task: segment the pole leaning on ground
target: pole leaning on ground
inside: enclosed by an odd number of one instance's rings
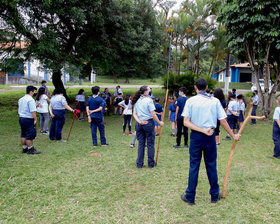
[[[67,140],[68,141],[71,133],[74,122],[75,118],[75,114],[74,113],[73,117],[70,129],[68,133]]]
[[[231,148],[230,155],[229,157],[227,166],[224,179],[222,194],[222,198],[225,198],[226,196],[227,183],[230,170],[233,158],[234,153],[237,143],[237,142],[235,139]],[[265,116],[251,116],[253,105],[254,104],[250,103],[250,109],[248,114],[240,129],[238,133],[238,134],[242,135],[240,134],[242,133],[244,128],[250,119],[256,119],[258,120],[265,119]]]
[[[171,31],[170,43],[169,52],[168,69],[167,82],[165,98],[164,111],[163,109],[162,121],[164,122],[166,108],[168,100],[168,95],[169,91],[168,89],[169,79],[169,75],[170,63],[171,57],[172,41],[172,33],[173,29],[171,28],[167,30],[170,31]],[[157,165],[159,152],[161,136],[162,132],[162,125],[160,128],[159,139],[157,149],[155,164],[156,167]]]

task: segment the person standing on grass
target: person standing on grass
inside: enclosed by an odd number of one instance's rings
[[[256,109],[257,111],[259,101],[258,92],[256,89],[253,93],[252,101],[253,103],[253,107],[251,115],[254,116],[256,116]],[[251,119],[251,125],[257,124],[256,123],[256,119]]]
[[[65,97],[63,95],[63,91],[65,91],[61,88],[56,88],[54,91],[53,95],[51,98],[49,108],[50,113],[52,120],[51,118],[51,123],[49,135],[50,140],[56,140],[60,142],[65,142],[67,141],[62,139],[62,130],[65,123],[65,109],[66,109],[74,113],[76,111],[70,107],[67,102]]]
[[[273,117],[274,122],[273,123],[273,131],[272,136],[274,143],[274,154],[272,158],[275,158],[280,159],[280,95],[278,95],[277,98],[277,107],[275,109]]]
[[[110,107],[112,103],[111,93],[110,93],[108,88],[105,88],[104,91],[106,104],[107,112],[106,110],[106,115],[109,116],[110,111]]]
[[[224,110],[226,110],[226,103],[224,94],[222,89],[221,88],[217,88],[214,93],[214,97],[216,97],[220,102]],[[215,129],[215,135],[216,141],[216,145],[220,145],[220,122],[221,121],[217,120],[217,125]]]
[[[174,102],[174,97],[173,99],[172,97],[171,102],[169,106],[169,119],[171,123],[172,131],[172,132],[171,136],[174,137],[175,137],[176,120],[176,108]]]
[[[220,123],[225,130],[236,140],[240,140],[240,135],[234,135],[226,120],[226,114],[218,99],[210,96],[205,92],[207,88],[207,84],[205,80],[200,78],[195,83],[194,87],[197,95],[190,98],[186,103],[182,115],[184,118],[184,125],[192,130],[190,137],[190,146],[189,150],[190,160],[188,186],[184,194],[181,195],[181,199],[189,205],[194,205],[195,201],[196,189],[198,180],[199,169],[203,152],[204,156],[204,159],[210,186],[211,203],[215,203],[220,199],[217,171],[216,167],[217,151],[214,130],[217,124],[217,120],[220,120]]]
[[[118,114],[117,113],[118,107],[119,109],[119,114],[122,115],[122,107],[119,106],[119,104],[122,100],[123,102],[122,93],[118,93],[118,94],[115,99],[114,102],[115,100],[115,106],[114,115]]]
[[[244,121],[245,115],[245,110],[246,110],[245,106],[245,102],[243,101],[243,97],[244,98],[242,94],[241,94],[237,96],[238,108],[239,115],[238,120],[238,125],[240,129]]]
[[[139,143],[138,146],[138,156],[136,162],[137,168],[142,168],[144,163],[145,144],[147,140],[148,156],[148,167],[153,168],[155,164],[154,158],[155,146],[154,147],[155,141],[155,136],[154,123],[153,119],[163,127],[164,123],[158,119],[155,111],[155,107],[153,101],[149,95],[150,89],[148,86],[142,86],[139,91],[136,92],[133,98],[132,103],[134,106],[133,116],[136,121],[136,127],[135,125],[136,131],[137,139]]]
[[[93,146],[96,147],[97,145],[97,127],[98,127],[100,134],[101,142],[101,146],[106,146],[110,145],[106,142],[105,134],[105,130],[103,118],[102,113],[104,102],[102,98],[98,96],[100,91],[100,87],[99,86],[95,86],[93,87],[92,88],[92,94],[93,94],[87,101],[86,109],[88,117],[88,121],[90,124],[92,136]]]
[[[230,101],[227,108],[227,121],[229,125],[233,132],[234,133],[236,133],[238,118],[239,117],[238,110],[239,104],[236,100],[236,98],[235,94],[231,94],[230,97]],[[223,140],[231,140],[229,133]]]
[[[77,103],[76,108],[76,109],[80,110],[80,114],[79,119],[80,121],[85,119],[83,117],[83,113],[85,110],[85,100],[84,89],[80,89],[77,95],[76,94],[76,98],[75,98]]]
[[[131,95],[129,94],[127,94],[125,98],[126,99],[122,101],[117,105],[121,107],[122,107],[124,112],[123,113],[124,117],[123,126],[123,135],[125,135],[126,124],[127,126],[128,124],[129,131],[129,135],[133,135],[132,131],[131,133],[131,128],[132,112],[132,106]]]
[[[182,114],[185,104],[188,98],[186,96],[186,88],[184,87],[180,87],[179,90],[179,95],[180,97],[176,100],[175,104],[176,108],[176,115],[177,131],[177,135],[176,142],[177,144],[172,147],[176,148],[180,148],[181,142],[182,130],[183,128],[184,140],[184,147],[187,148],[188,148],[188,128],[183,125],[183,118],[181,114]]]
[[[46,89],[46,95],[49,97],[50,96],[49,91],[47,86],[47,82],[44,80],[42,80],[41,84],[41,88],[42,87]]]
[[[49,115],[48,104],[51,102],[46,94],[46,89],[42,87],[40,87],[38,93],[36,97],[37,111],[39,113],[40,117],[40,133],[45,134],[49,134],[48,129],[49,119]]]
[[[33,145],[33,141],[36,137],[36,125],[37,121],[36,112],[36,105],[35,101],[32,97],[36,96],[37,90],[37,88],[33,86],[27,86],[26,89],[26,95],[19,99],[18,102],[18,106],[19,122],[21,129],[21,135],[22,153],[33,154],[40,154],[40,152],[35,149]]]
[[[161,120],[161,119],[163,111],[162,105],[159,104],[160,100],[159,98],[155,98],[155,109],[156,107],[155,111],[157,116],[159,120],[160,122]],[[160,126],[154,119],[155,129],[155,136],[159,136]]]

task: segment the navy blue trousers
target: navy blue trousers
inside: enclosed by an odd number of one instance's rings
[[[217,171],[216,167],[217,151],[216,147],[215,134],[211,136],[207,136],[199,132],[192,131],[190,135],[190,147],[189,151],[190,157],[190,162],[189,175],[188,186],[186,190],[186,198],[191,202],[195,202],[196,187],[198,182],[198,178],[200,163],[201,163],[202,153],[203,152],[204,159],[207,172],[208,179],[210,184],[210,191],[209,191],[212,200],[217,200],[219,193],[219,189]]]
[[[177,146],[180,146],[181,144],[182,128],[184,132],[184,145],[188,145],[188,128],[184,126],[183,122],[184,120],[184,118],[181,118],[177,120],[177,136],[176,140]]]
[[[149,119],[151,120],[148,120],[148,124],[144,125],[140,125],[139,123],[136,123],[135,129],[136,127],[136,132],[137,140],[139,141],[138,148],[138,157],[136,161],[136,164],[138,168],[144,167],[143,166],[144,162],[145,148],[145,144],[147,140],[148,156],[148,167],[152,168],[155,164],[154,158],[155,148],[154,146],[155,142],[155,134],[154,127],[155,127],[153,119]]]
[[[273,126],[273,135],[272,135],[274,143],[274,157],[280,157],[280,129],[276,121],[274,121]]]
[[[51,124],[49,134],[49,138],[52,140],[61,140],[62,138],[62,130],[65,123],[65,110],[53,110],[54,118],[51,119]]]
[[[252,113],[251,114],[252,116],[256,116],[256,112],[258,105],[253,105]],[[251,123],[254,124],[256,124],[256,119],[251,119]]]
[[[98,127],[100,135],[101,140],[101,144],[106,144],[105,131],[104,125],[103,118],[91,118],[91,124],[90,124],[92,136],[93,145],[96,145],[97,143],[97,127]]]

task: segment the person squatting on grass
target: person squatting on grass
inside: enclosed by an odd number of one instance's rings
[[[154,123],[153,118],[161,127],[165,124],[159,120],[155,112],[155,107],[153,101],[149,95],[150,89],[148,86],[142,86],[139,91],[136,92],[133,98],[132,103],[134,106],[133,116],[136,121],[136,125],[135,126],[138,143],[138,156],[136,162],[137,168],[142,168],[144,163],[145,143],[147,139],[148,157],[148,167],[153,168],[155,164],[154,158],[155,148],[154,143],[155,145],[155,136]]]
[[[33,86],[27,86],[26,89],[26,95],[19,99],[18,102],[18,106],[19,122],[21,129],[21,139],[22,149],[23,147],[22,153],[33,154],[40,154],[40,152],[35,149],[33,145],[33,141],[36,137],[36,125],[37,121],[36,112],[36,104],[34,99],[33,98],[37,93],[37,88]]]
[[[274,122],[273,123],[273,132],[272,136],[274,143],[274,153],[273,158],[275,158],[280,159],[280,95],[278,95],[277,100],[277,107],[275,109],[273,117]]]
[[[129,131],[129,135],[132,135],[131,128],[132,112],[132,106],[131,95],[129,94],[127,94],[125,98],[126,99],[122,101],[117,105],[120,106],[122,109],[123,107],[123,114],[124,118],[123,125],[123,135],[125,135],[126,125],[128,125]]]
[[[40,133],[45,134],[49,134],[48,129],[49,119],[49,115],[48,104],[51,102],[46,94],[46,90],[44,87],[40,87],[37,95],[36,98],[37,112],[39,113],[40,117]]]
[[[67,102],[65,97],[63,95],[63,91],[65,91],[61,88],[56,88],[53,93],[53,95],[50,100],[50,101],[49,109],[52,120],[51,118],[51,123],[49,135],[50,140],[56,140],[61,142],[65,142],[67,141],[62,139],[62,130],[65,123],[65,109],[66,109],[74,113],[76,111],[70,107]]]
[[[84,110],[85,112],[85,100],[84,89],[80,89],[77,95],[76,94],[76,98],[75,98],[77,103],[76,108],[76,109],[80,110],[79,120],[84,120],[83,115]]]
[[[214,93],[214,97],[216,97],[220,102],[224,110],[225,110],[227,106],[226,105],[225,97],[222,89],[221,88],[217,88]],[[220,122],[221,121],[217,120],[217,125],[215,129],[216,143],[216,145],[220,145]]]
[[[154,104],[156,109],[155,108],[155,112],[159,120],[160,122],[161,120],[161,119],[163,111],[162,105],[159,104],[160,99],[159,98],[155,98],[155,100]],[[159,136],[160,126],[154,119],[155,129],[155,136]]]
[[[188,128],[183,125],[183,118],[181,115],[183,111],[185,104],[188,99],[186,96],[186,88],[184,87],[180,87],[179,90],[179,95],[180,97],[176,100],[175,104],[176,108],[176,115],[177,131],[177,135],[176,142],[177,144],[172,147],[176,148],[180,148],[182,132],[182,128],[183,129],[184,139],[184,147],[187,148],[188,148]]]
[[[90,124],[92,136],[93,146],[96,147],[97,145],[97,127],[98,127],[100,135],[101,141],[101,146],[106,146],[110,145],[106,142],[105,133],[104,121],[103,120],[102,111],[104,103],[102,98],[98,96],[98,95],[100,91],[100,87],[99,86],[96,86],[92,87],[92,94],[93,94],[87,101],[86,109],[88,117],[88,121]]]
[[[217,171],[216,167],[217,151],[214,130],[217,124],[217,120],[220,120],[220,123],[225,130],[231,135],[234,140],[239,140],[241,135],[234,135],[226,120],[226,114],[218,99],[210,96],[205,92],[208,86],[205,80],[200,78],[195,83],[194,87],[197,95],[187,100],[182,115],[184,118],[184,125],[192,130],[190,136],[190,146],[189,150],[190,160],[189,173],[188,186],[184,194],[180,195],[182,200],[190,205],[194,205],[195,203],[196,188],[198,180],[199,169],[203,152],[203,154],[208,178],[210,185],[211,202],[215,203],[220,199]]]

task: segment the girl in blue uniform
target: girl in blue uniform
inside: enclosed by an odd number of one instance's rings
[[[163,112],[163,108],[162,107],[159,103],[160,99],[159,98],[155,98],[155,106],[156,110],[155,111],[157,116],[160,121],[161,121],[161,117]],[[159,136],[160,125],[154,120],[155,128],[155,135],[158,136]]]
[[[172,128],[172,132],[171,136],[174,137],[175,137],[176,120],[176,108],[174,102],[174,98],[173,98],[169,101],[171,102],[169,106],[169,119],[171,123]]]
[[[76,109],[80,110],[81,114],[80,112],[80,116],[79,120],[84,120],[83,115],[84,110],[85,112],[85,102],[84,89],[80,89],[78,93],[78,95],[76,95],[76,99],[77,103]]]
[[[277,98],[277,107],[275,109],[273,117],[274,122],[273,123],[273,133],[272,135],[274,143],[274,153],[273,158],[275,158],[280,159],[280,94]]]
[[[59,88],[55,89],[50,101],[49,109],[51,117],[52,118],[51,123],[49,135],[50,140],[56,140],[62,142],[66,142],[66,141],[62,139],[62,131],[65,121],[65,109],[70,110],[68,111],[74,112],[74,111],[68,104],[64,96],[63,95],[63,90],[62,88]]]

